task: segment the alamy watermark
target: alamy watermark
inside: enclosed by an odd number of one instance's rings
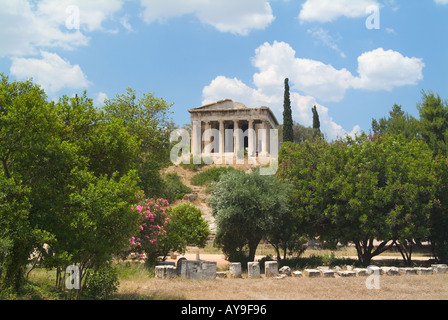
[[[370,14],[369,15],[366,20],[365,24],[367,29],[371,30],[376,29],[374,30],[379,30],[380,28],[380,7],[377,5],[371,5],[366,8],[366,14]]]
[[[68,274],[68,276],[65,283],[68,290],[74,290],[72,289],[79,290],[80,288],[80,271],[77,265],[71,265],[66,268],[66,274]]]
[[[260,175],[273,175],[277,172],[278,166],[278,160],[279,142],[277,129],[248,129],[244,131],[241,129],[226,129],[223,137],[218,129],[207,129],[199,136],[194,137],[195,133],[193,133],[193,142],[189,131],[184,129],[177,129],[172,132],[170,138],[172,142],[179,142],[171,149],[170,156],[171,162],[176,165],[181,163],[186,164],[215,164],[219,165],[224,164],[245,164],[246,154],[248,164],[260,166]],[[245,140],[249,147],[245,149]],[[259,140],[255,141],[257,136]]]
[[[367,277],[365,284],[367,289],[370,290],[379,290],[380,288],[380,268],[376,266],[372,265],[367,268],[368,273],[371,276]]]
[[[65,24],[66,28],[70,30],[79,30],[80,28],[80,10],[78,6],[74,5],[71,5],[66,8],[67,19],[66,17]]]

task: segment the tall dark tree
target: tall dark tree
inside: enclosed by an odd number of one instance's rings
[[[427,93],[422,90],[422,102],[417,105],[420,116],[420,132],[422,137],[427,143],[433,151],[435,155],[448,155],[448,102],[444,102],[440,96],[431,92]]]
[[[419,121],[415,118],[404,111],[400,105],[395,104],[392,109],[389,113],[389,118],[383,117],[378,120],[374,119],[372,121],[372,134],[388,134],[397,135],[401,134],[408,140],[418,137],[419,125]]]
[[[315,137],[319,136],[321,135],[320,126],[320,121],[318,112],[316,107],[315,105],[312,109],[313,115],[313,128],[315,132]]]
[[[287,77],[285,80],[284,105],[283,120],[283,141],[286,142],[293,142],[294,139],[293,126],[292,114],[290,97],[289,86],[289,80]]]

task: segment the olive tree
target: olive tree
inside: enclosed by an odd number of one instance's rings
[[[222,247],[224,252],[228,255],[230,260],[247,259],[254,262],[257,247],[262,239],[266,239],[274,228],[282,223],[282,218],[289,213],[289,199],[291,190],[288,184],[281,181],[274,176],[263,176],[256,172],[248,174],[241,171],[231,171],[221,177],[220,181],[213,186],[213,193],[208,200],[212,208],[212,213],[216,220],[217,227],[216,244]],[[246,255],[246,248],[249,253]]]

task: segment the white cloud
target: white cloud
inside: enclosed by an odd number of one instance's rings
[[[255,50],[255,55],[252,59],[252,64],[260,71],[253,76],[254,88],[235,78],[231,79],[223,76],[218,76],[207,86],[203,90],[203,104],[228,98],[245,103],[249,107],[269,106],[281,122],[283,109],[284,78],[290,78],[291,98],[294,119],[305,126],[312,126],[312,115],[311,108],[316,105],[319,112],[322,131],[326,133],[330,139],[343,136],[347,134],[352,135],[361,132],[360,127],[356,126],[348,131],[334,121],[331,116],[328,108],[318,102],[330,101],[339,102],[344,98],[347,89],[388,90],[401,86],[415,84],[424,77],[422,72],[424,65],[421,59],[405,57],[399,53],[391,50],[386,51],[381,48],[362,54],[358,59],[359,66],[358,71],[359,75],[355,76],[346,69],[338,69],[319,61],[297,58],[295,52],[289,44],[275,41],[273,44],[265,43]]]
[[[255,89],[250,87],[236,78],[232,79],[222,76],[218,76],[207,86],[203,90],[203,99],[202,103],[206,104],[228,98],[245,104],[249,107],[254,107],[267,106],[271,108],[279,121],[282,122],[283,102],[283,88],[271,95],[266,94],[262,88]],[[312,108],[315,104],[319,113],[321,125],[321,130],[326,133],[329,139],[334,139],[348,135],[352,136],[361,131],[359,126],[355,126],[349,133],[345,130],[330,117],[328,108],[317,103],[316,98],[309,96],[303,96],[296,92],[291,91],[291,104],[293,111],[294,120],[306,126],[312,126]]]
[[[191,14],[197,17],[202,23],[210,25],[222,32],[228,32],[243,35],[247,35],[251,30],[264,29],[276,18],[273,15],[271,6],[267,0],[191,0],[187,1],[179,0],[167,0],[163,1],[155,0],[141,0],[141,4],[145,9],[143,16],[144,20],[148,23],[165,21],[171,18]]]
[[[11,56],[21,56],[38,54],[41,49],[58,48],[68,50],[89,44],[89,38],[83,33],[98,30],[106,31],[102,25],[106,20],[111,18],[113,14],[120,10],[125,0],[100,0],[96,1],[80,0],[43,0],[39,1],[23,0],[16,0],[12,1],[2,1],[0,15],[0,57]],[[73,28],[73,22],[79,22],[79,28]],[[67,9],[71,8],[76,8],[77,13]],[[79,17],[78,21],[72,19]]]
[[[82,89],[86,88],[91,84],[79,66],[80,65],[71,65],[69,61],[62,59],[58,54],[42,51],[41,53],[42,59],[26,58],[12,58],[12,63],[10,71],[11,75],[21,79],[33,78],[35,82],[43,87],[48,94],[53,94],[64,88],[73,89]]]
[[[356,18],[363,17],[369,15],[366,11],[368,7],[373,5],[380,6],[376,0],[359,0],[355,1],[351,0],[308,0],[302,5],[302,9],[299,15],[300,22],[309,22],[313,21],[322,22],[331,22],[341,17]]]
[[[89,0],[40,0],[37,5],[37,14],[49,19],[57,24],[65,27],[67,19],[71,17],[71,12],[66,10],[71,6],[76,6],[79,10],[79,15],[80,27],[81,29],[89,32],[99,30],[104,30],[103,23],[112,18],[114,14],[121,10],[125,0],[97,0],[93,1]]]
[[[322,101],[338,101],[342,100],[353,79],[352,74],[344,68],[339,70],[330,65],[314,60],[297,58],[296,53],[288,43],[275,41],[273,44],[265,43],[256,50],[256,54],[252,61],[254,66],[258,68],[261,72],[254,74],[254,82],[258,87],[262,87],[269,92],[272,90],[277,91],[283,84],[283,79],[287,77],[295,84],[295,89],[317,98]]]
[[[352,86],[356,88],[371,90],[384,90],[391,91],[393,88],[406,85],[412,85],[416,84],[423,79],[423,69],[425,65],[420,58],[414,58],[405,57],[398,52],[390,50],[385,51],[382,47],[377,49],[363,54],[358,58],[358,69],[359,77],[354,80]]]
[[[127,15],[126,15],[120,19],[120,24],[129,32],[134,32],[134,31],[131,24],[130,24],[129,20],[129,16]]]
[[[340,54],[341,57],[344,58],[346,57],[345,53],[339,48],[337,44],[338,40],[331,36],[328,31],[322,28],[313,28],[315,29],[311,29],[307,30],[307,33],[311,34],[313,38],[317,39],[318,40],[328,47]]]
[[[263,105],[267,106],[280,101],[277,97],[267,95],[260,89],[257,90],[249,87],[241,81],[235,78],[231,79],[223,76],[218,76],[207,86],[203,90],[204,104],[215,102],[231,95],[233,100],[243,102],[250,107],[259,107]]]
[[[434,1],[438,4],[443,4],[441,5],[448,4],[448,0],[436,0]]]
[[[102,92],[99,92],[96,97],[95,100],[95,104],[96,106],[100,106],[104,105],[105,100],[109,99],[108,98],[107,94]]]

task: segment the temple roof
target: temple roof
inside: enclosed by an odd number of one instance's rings
[[[238,102],[235,102],[230,99],[227,99],[223,100],[212,103],[205,105],[189,110],[190,111],[202,111],[221,110],[232,110],[243,109],[247,109],[247,106],[242,103]]]
[[[247,120],[252,117],[257,118],[257,115],[268,118],[273,128],[278,127],[278,122],[275,116],[272,112],[268,107],[249,108],[242,103],[234,101],[230,99],[225,99],[212,103],[188,110],[191,115],[192,115],[192,119],[198,117],[205,120],[210,121],[215,121],[221,117],[225,118],[228,117],[237,120]]]

